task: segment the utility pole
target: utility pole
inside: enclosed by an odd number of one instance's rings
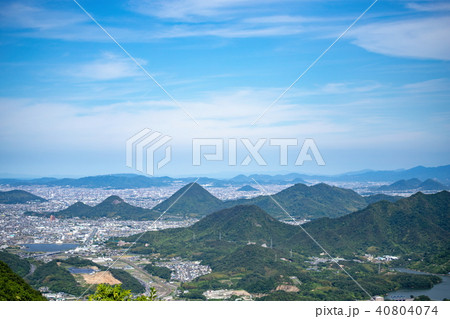
[[[219,241],[221,241],[221,232],[219,232]]]
[[[271,237],[270,242],[270,247],[272,250],[273,246],[273,242]]]
[[[290,251],[290,258],[292,258],[292,248]]]

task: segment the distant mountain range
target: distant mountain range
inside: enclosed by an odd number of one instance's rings
[[[346,255],[370,253],[380,255],[384,254],[403,255],[415,254],[415,258],[423,261],[424,256],[443,267],[444,271],[449,271],[450,265],[448,259],[438,257],[450,247],[450,193],[445,191],[436,194],[426,195],[419,193],[394,203],[383,201],[370,205],[366,208],[335,219],[321,218],[303,225],[304,229],[328,251],[333,255]],[[200,259],[214,262],[232,252],[238,247],[251,243],[268,247],[273,247],[282,251],[291,250],[301,254],[316,255],[323,251],[298,227],[280,222],[255,205],[238,205],[211,214],[189,227],[139,234],[120,239],[129,242],[138,241],[132,251],[143,253],[154,253],[171,254]]]
[[[22,190],[13,190],[9,191],[5,191],[5,192],[0,191],[0,204],[22,204],[30,202],[43,202],[47,201],[47,200],[43,198]]]
[[[152,209],[146,209],[130,205],[117,196],[110,196],[101,203],[93,207],[87,205],[82,202],[78,202],[59,212],[43,213],[26,212],[27,215],[44,216],[53,215],[60,218],[70,218],[74,217],[85,218],[99,218],[103,217],[136,220],[154,220],[164,213],[164,218],[171,219],[200,218],[224,208],[245,204],[253,204],[263,209],[276,218],[286,219],[288,215],[274,202],[276,201],[295,218],[308,218],[313,219],[323,217],[338,217],[365,207],[374,201],[374,196],[364,197],[351,190],[345,189],[324,184],[317,184],[313,186],[307,186],[303,184],[297,184],[271,196],[259,196],[254,198],[222,201],[214,196],[197,183],[189,183]],[[395,201],[396,197],[385,195],[381,199]]]
[[[392,184],[388,185],[383,185],[376,190],[381,191],[406,191],[410,190],[421,191],[436,191],[450,189],[443,184],[436,180],[432,179],[428,179],[423,182],[416,178],[406,180],[400,180]]]
[[[362,171],[330,176],[320,175],[312,175],[293,173],[282,175],[275,175],[255,174],[247,176],[245,175],[239,175],[229,179],[218,179],[203,177],[197,180],[197,183],[216,187],[233,186],[241,186],[249,184],[253,184],[255,179],[260,184],[273,184],[284,185],[301,183],[305,185],[305,181],[326,182],[392,182],[403,179],[409,179],[416,178],[422,180],[433,179],[437,179],[445,184],[450,184],[450,165],[435,167],[428,167],[418,166],[410,169],[389,171],[374,171],[366,170]],[[181,178],[161,177],[149,177],[141,175],[131,174],[112,174],[108,175],[91,176],[80,178],[64,178],[60,179],[54,178],[22,179],[14,179],[8,178],[0,179],[0,185],[18,186],[25,185],[44,185],[49,186],[99,188],[126,189],[129,188],[141,188],[172,185],[176,183],[184,184],[196,181],[194,177]]]

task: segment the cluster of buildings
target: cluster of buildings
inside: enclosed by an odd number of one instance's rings
[[[210,267],[206,265],[201,265],[199,261],[187,261],[177,257],[172,259],[169,261],[161,262],[157,263],[157,266],[166,267],[173,271],[172,272],[171,279],[176,281],[187,282],[192,280],[196,278],[209,273],[212,271]]]

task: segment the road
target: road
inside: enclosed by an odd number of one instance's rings
[[[149,292],[150,287],[154,287],[156,289],[158,298],[163,298],[171,295],[177,290],[177,286],[166,281],[160,278],[149,274],[139,266],[133,262],[129,260],[122,258],[121,261],[127,264],[133,268],[136,272],[135,277],[142,283],[143,283],[146,289],[146,292]]]

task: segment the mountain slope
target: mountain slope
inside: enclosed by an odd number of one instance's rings
[[[169,209],[168,214],[172,217],[196,217],[203,216],[218,210],[223,206],[222,201],[215,197],[197,183],[189,183],[180,189],[167,199],[153,208],[153,211],[162,213]]]
[[[12,271],[8,265],[2,261],[0,261],[0,301],[42,301],[47,300],[41,294],[40,292],[35,290],[18,275]]]
[[[383,200],[391,202],[395,202],[400,199],[404,198],[405,197],[398,196],[394,196],[383,194],[377,194],[373,195],[365,196],[364,198],[367,203],[368,204],[372,204]]]
[[[47,201],[47,200],[43,198],[22,190],[13,190],[9,191],[0,191],[0,204],[21,204],[29,202],[43,202]]]
[[[415,178],[407,180],[400,180],[389,185],[384,185],[379,187],[378,190],[383,191],[394,191],[407,190],[418,189],[421,183],[422,183],[419,179]]]
[[[5,263],[17,274],[22,277],[26,276],[29,273],[30,269],[30,264],[28,260],[24,259],[22,259],[18,256],[14,254],[10,253],[6,251],[0,251],[0,261],[4,262]]]
[[[450,193],[445,191],[436,194],[428,195],[418,193],[408,198],[402,199],[394,203],[383,201],[370,205],[366,208],[357,212],[335,219],[324,218],[305,224],[304,228],[319,242],[332,253],[350,253],[357,252],[364,253],[369,248],[379,254],[435,253],[436,254],[449,247],[450,229]],[[316,252],[320,251],[304,233],[298,233],[292,240],[303,249]]]
[[[272,195],[273,199],[268,196],[260,196],[250,199],[243,199],[232,201],[228,201],[224,204],[228,207],[238,204],[252,204],[258,206],[276,218],[286,219],[288,217],[273,200],[274,199],[290,214],[295,218],[303,218],[336,217],[350,213],[367,206],[366,200],[362,196],[351,190],[332,186],[322,183],[311,186],[307,186],[303,184],[296,184],[274,195]]]
[[[370,252],[378,254],[395,254],[404,256],[413,253],[419,256],[427,256],[432,259],[450,248],[450,193],[444,191],[436,194],[426,195],[419,193],[393,203],[385,201],[375,203],[362,210],[335,219],[321,218],[303,225],[305,230],[333,255],[344,255],[363,254]],[[232,252],[237,248],[250,242],[262,245],[270,246],[272,242],[274,248],[284,251],[291,250],[300,254],[316,255],[322,251],[299,227],[281,223],[255,205],[240,205],[213,213],[188,228],[169,229],[156,232],[147,232],[139,238],[139,234],[122,239],[130,243],[139,239],[132,251],[144,253],[158,252],[169,255],[178,255],[212,262]],[[449,262],[441,257],[437,263]]]

